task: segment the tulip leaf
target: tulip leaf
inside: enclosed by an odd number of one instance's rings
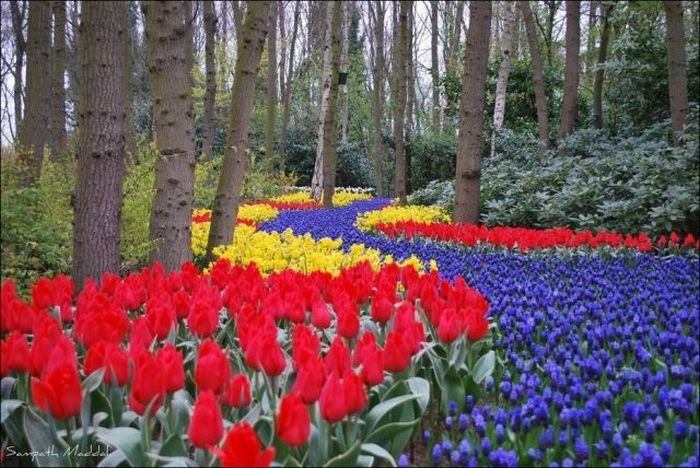
[[[124,453],[126,459],[130,465],[135,467],[142,466],[147,466],[148,462],[144,448],[142,445],[142,436],[139,430],[129,427],[117,427],[98,432],[97,437],[98,439]]]
[[[28,410],[26,406],[20,406],[14,410],[16,411],[11,412],[7,419],[2,422],[2,428],[6,433],[10,442],[18,448],[26,448],[26,443],[23,431],[23,423],[25,410]]]
[[[23,400],[9,399],[10,400],[3,399],[0,405],[0,412],[1,414],[0,419],[0,423],[4,423],[7,418],[19,407],[24,403]]]
[[[381,403],[373,408],[371,410],[367,416],[367,430],[370,434],[374,430],[378,423],[392,410],[398,406],[418,398],[416,395],[411,394],[409,395],[404,395],[390,399]]]
[[[419,405],[421,410],[421,414],[425,413],[430,400],[430,383],[425,379],[418,377],[413,377],[406,380],[406,383],[410,389],[413,394],[417,396],[417,401]]]
[[[26,439],[32,451],[37,453],[35,460],[36,465],[40,467],[54,467],[68,466],[68,461],[65,456],[66,444],[62,440],[58,439],[55,429],[50,428],[48,424],[31,410],[24,412],[24,431]]]
[[[11,376],[5,376],[0,382],[0,395],[3,400],[8,399],[11,397],[13,387],[17,379]]]
[[[354,444],[345,452],[329,460],[324,466],[327,467],[340,467],[355,466],[360,452],[361,443],[360,440],[356,440]]]
[[[380,446],[376,444],[372,443],[364,443],[361,447],[362,451],[369,454],[382,459],[388,462],[392,467],[396,467],[396,462],[394,458],[387,450]]]
[[[474,365],[471,372],[473,378],[476,383],[479,384],[487,377],[493,373],[495,366],[495,352],[492,350],[482,356]]]
[[[457,403],[459,412],[463,408],[466,395],[464,382],[454,367],[449,367],[445,375],[443,385],[441,399],[441,411],[446,415],[450,401],[453,401]]]
[[[242,422],[247,422],[254,426],[257,422],[260,417],[261,413],[261,408],[259,404],[257,404],[243,417]]]
[[[82,383],[82,388],[85,395],[89,394],[99,387],[103,379],[106,370],[104,367],[95,371],[88,376]]]
[[[407,433],[410,435],[413,430],[420,422],[421,418],[418,418],[412,421],[407,421],[395,422],[381,426],[374,431],[366,438],[365,443],[373,443],[379,445],[387,444],[403,433]]]
[[[363,467],[370,468],[374,466],[374,458],[373,456],[365,455],[362,454],[358,456],[357,465],[359,467]]]
[[[166,457],[187,457],[187,449],[183,440],[181,433],[174,433],[164,442],[159,452],[159,456]]]
[[[124,453],[120,450],[116,450],[111,453],[100,461],[100,463],[96,466],[101,467],[114,467],[118,466],[125,461],[126,461],[126,457]]]

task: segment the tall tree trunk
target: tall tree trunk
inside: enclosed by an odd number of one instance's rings
[[[341,51],[341,39],[344,11],[343,2],[334,1],[332,11],[331,34],[331,65],[330,88],[327,108],[324,119],[323,144],[323,208],[332,208],[335,185],[337,158],[336,146],[337,140],[337,105],[339,85],[338,83]]]
[[[236,43],[237,47],[242,38],[242,32],[244,28],[244,23],[243,25],[244,17],[244,13],[241,4],[238,0],[232,0],[231,4],[233,15],[235,32],[236,34]]]
[[[152,260],[160,262],[167,271],[177,270],[183,263],[191,260],[191,224],[193,197],[195,153],[193,113],[193,105],[187,43],[189,20],[182,1],[156,1],[143,4],[146,20],[145,28],[148,45],[149,66],[153,99],[153,115],[155,126],[158,155],[155,167],[155,192],[150,222],[150,236],[153,241]]]
[[[604,70],[603,66],[607,59],[607,54],[610,32],[610,23],[609,16],[613,8],[613,4],[609,4],[603,7],[601,4],[602,24],[601,40],[598,52],[597,67],[595,74],[593,94],[592,113],[592,125],[596,128],[602,128],[603,123],[602,110],[602,95],[604,76]]]
[[[485,82],[488,59],[492,6],[490,2],[470,2],[469,30],[467,34],[467,43],[461,92],[459,138],[458,143],[456,167],[454,222],[479,223],[480,198],[481,154],[481,142],[485,96]]]
[[[497,81],[493,121],[493,131],[491,141],[491,157],[495,156],[495,144],[496,136],[503,126],[505,112],[506,96],[508,78],[511,66],[511,58],[514,17],[515,15],[515,3],[508,1],[503,2],[501,11],[503,16],[503,36],[501,42],[501,48],[502,58],[499,70]]]
[[[409,135],[415,130],[414,114],[414,108],[416,99],[415,88],[416,76],[416,71],[414,67],[413,55],[414,35],[414,15],[412,10],[410,10],[408,16],[407,39],[407,93],[406,116],[406,127]]]
[[[65,94],[66,44],[65,28],[66,24],[66,3],[62,1],[52,1],[52,8],[54,20],[53,43],[51,61],[52,68],[51,73],[52,82],[51,87],[52,94],[51,99],[50,131],[51,131],[50,139],[51,159],[56,161],[62,156],[66,141],[66,117]]]
[[[81,20],[79,49],[80,99],[77,163],[77,175],[74,222],[73,259],[72,274],[77,290],[81,289],[86,279],[91,278],[99,281],[104,273],[117,273],[119,269],[120,220],[122,197],[122,185],[125,169],[125,153],[126,109],[128,98],[127,79],[123,76],[128,73],[127,36],[128,2],[101,2],[83,1],[81,7]]]
[[[49,139],[50,81],[51,20],[51,2],[30,1],[28,13],[27,55],[26,78],[26,104],[25,113],[19,133],[19,153],[20,161],[27,165],[28,170],[23,179],[24,185],[31,185],[40,177],[42,167],[44,147]]]
[[[286,39],[285,22],[285,2],[281,0],[278,4],[278,20],[279,26],[280,48],[280,62],[278,71],[279,81],[279,98],[283,101],[285,94],[286,55],[283,44]]]
[[[277,5],[269,9],[269,31],[267,39],[268,44],[267,83],[266,123],[265,132],[265,166],[270,170],[273,168],[272,161],[274,150],[275,125],[277,101]]]
[[[544,82],[543,61],[541,56],[536,33],[534,18],[528,1],[521,1],[517,3],[524,21],[533,70],[533,80],[536,103],[540,146],[540,156],[549,148],[549,115],[547,98],[545,92]]]
[[[588,22],[585,59],[586,74],[587,78],[591,76],[594,64],[595,50],[594,46],[595,44],[595,30],[598,20],[597,10],[599,6],[601,10],[601,15],[606,14],[602,11],[606,8],[602,5],[600,5],[598,0],[589,0],[588,5],[589,9],[588,14]]]
[[[579,24],[580,8],[580,1],[576,0],[569,0],[566,4],[566,34],[565,38],[566,46],[566,54],[564,88],[564,95],[561,110],[559,132],[558,138],[561,140],[565,138],[573,131],[577,115],[577,95],[579,76],[580,22]]]
[[[285,165],[287,142],[287,136],[291,113],[292,82],[294,69],[294,55],[296,44],[300,14],[300,2],[295,2],[295,6],[292,35],[289,52],[289,64],[284,95],[283,116],[282,127],[280,139],[280,147],[281,167],[284,169]]]
[[[268,32],[270,1],[249,2],[241,31],[241,39],[237,44],[237,56],[233,89],[231,99],[230,122],[223,165],[214,202],[211,225],[207,246],[207,259],[213,260],[213,249],[218,246],[230,244],[233,238],[234,227],[237,216],[244,179],[248,164],[249,146],[248,136],[254,101],[256,81],[260,66],[260,60]]]
[[[675,0],[663,2],[666,18],[666,39],[668,54],[668,69],[669,97],[673,137],[673,143],[676,147],[681,143],[680,139],[688,115],[688,98],[687,67],[683,18],[683,6],[681,1]]]
[[[23,74],[26,43],[23,32],[23,24],[27,8],[27,1],[17,2],[10,2],[10,7],[12,15],[12,20],[14,39],[15,60],[13,77],[14,81],[13,95],[15,130],[18,134],[21,127],[23,109]]]
[[[395,176],[395,194],[399,200],[399,205],[403,206],[407,203],[406,186],[406,160],[404,135],[405,111],[407,96],[406,77],[408,30],[408,17],[411,6],[411,1],[401,0],[399,3],[399,32],[398,43],[395,43],[396,50],[395,55],[395,59],[396,69],[395,73],[396,85],[396,96],[394,120],[395,157],[396,161]]]
[[[373,69],[373,93],[372,97],[373,121],[373,147],[375,167],[375,179],[376,193],[378,197],[384,196],[383,183],[383,158],[382,123],[384,96],[384,24],[385,12],[382,0],[373,2],[376,6],[375,15],[374,33],[375,37],[375,47]]]
[[[440,84],[438,53],[438,36],[439,32],[438,15],[438,1],[432,0],[431,2],[431,68],[432,90],[432,111],[433,133],[439,133],[441,128],[441,121],[440,98],[439,94]]]
[[[134,1],[128,1],[127,31],[125,43],[127,58],[128,73],[123,74],[127,90],[131,90],[132,83],[137,84],[136,80],[132,75],[135,68],[135,62],[137,55],[137,48],[139,44],[139,37],[137,29],[138,4]],[[137,147],[137,139],[135,121],[135,115],[133,101],[133,96],[130,92],[125,110],[127,114],[126,120],[125,139],[126,165],[139,163]]]
[[[205,85],[203,130],[202,141],[202,156],[204,160],[210,160],[213,156],[213,149],[214,137],[216,129],[215,110],[216,82],[215,38],[216,34],[217,19],[214,10],[214,6],[212,0],[206,0],[202,2],[205,34]]]
[[[447,67],[448,72],[455,74],[457,73],[457,61],[459,50],[461,35],[461,26],[464,13],[464,6],[466,2],[460,1],[456,3],[456,12],[453,21],[452,34],[449,49],[449,53]]]
[[[347,80],[348,78],[348,59],[349,39],[348,41],[352,4],[352,0],[341,3],[344,10],[344,20],[342,24],[340,61],[339,82],[340,104],[340,124],[341,142],[345,143],[347,141],[348,123],[348,109],[349,105]]]
[[[329,111],[329,101],[331,89],[332,62],[332,31],[333,13],[334,7],[331,8],[336,2],[326,4],[326,22],[323,58],[322,93],[318,128],[317,135],[317,144],[316,157],[311,187],[312,198],[316,201],[320,201],[323,190],[324,163],[323,162],[325,140],[324,135],[326,129],[325,125],[326,115]]]

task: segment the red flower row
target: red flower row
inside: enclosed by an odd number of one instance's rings
[[[568,247],[573,248],[585,246],[593,248],[604,246],[632,248],[644,252],[652,251],[653,245],[652,241],[644,232],[634,236],[602,231],[595,234],[589,231],[576,232],[568,228],[536,229],[505,227],[497,227],[489,228],[484,225],[437,223],[423,223],[411,221],[403,221],[395,223],[379,223],[374,228],[390,237],[404,237],[408,239],[423,237],[443,241],[453,242],[471,247],[480,244],[488,244],[511,249],[516,247],[522,252],[529,250],[559,247]],[[657,240],[657,247],[681,247],[681,241],[676,233],[672,232],[668,241],[664,235]],[[682,242],[683,247],[700,249],[700,240],[696,240],[692,234],[688,234]]]
[[[246,202],[247,205],[256,205],[263,204],[272,207],[281,211],[286,210],[305,210],[318,209],[322,207],[320,203],[311,201],[309,202],[295,202],[287,201],[267,200],[258,201]]]
[[[211,222],[211,212],[206,212],[198,215],[193,215],[192,220],[193,223],[207,223]],[[236,220],[236,225],[246,225],[251,226],[257,228],[258,224],[256,221],[242,218]]]

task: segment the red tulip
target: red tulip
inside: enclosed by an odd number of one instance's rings
[[[367,403],[367,395],[365,387],[360,377],[353,371],[348,371],[343,378],[343,383],[345,395],[345,401],[348,414],[353,414],[361,411]]]
[[[9,356],[10,352],[9,347],[5,339],[0,342],[0,378],[4,378],[5,376],[9,375],[10,371],[9,364]]]
[[[167,393],[172,393],[183,388],[185,381],[184,362],[182,354],[178,351],[172,343],[168,343],[166,346],[158,350],[155,357],[163,369],[165,377],[165,385]]]
[[[128,382],[129,374],[129,360],[127,352],[121,346],[102,341],[95,344],[88,350],[84,361],[83,370],[86,376],[103,367],[105,368],[105,373],[103,379],[108,385],[119,386],[123,386]]]
[[[437,331],[437,335],[440,340],[446,343],[451,343],[459,336],[461,329],[461,322],[458,314],[456,310],[452,308],[443,310]]]
[[[327,305],[322,299],[319,299],[312,304],[311,315],[311,322],[313,326],[319,329],[325,329],[331,326],[331,315]]]
[[[407,368],[410,364],[410,351],[407,347],[402,335],[393,330],[388,333],[386,340],[384,351],[384,369],[390,372],[401,372]]]
[[[222,307],[222,301],[218,289],[214,287],[203,287],[196,292],[192,298],[190,309],[187,319],[188,329],[196,336],[202,338],[210,336],[217,330],[219,323],[219,313]]]
[[[165,385],[165,376],[161,364],[149,352],[144,352],[137,358],[131,392],[129,398],[129,404],[132,410],[142,416],[146,410],[148,404],[152,403],[150,414],[152,417],[161,406],[166,392]]]
[[[361,362],[362,367],[361,372],[361,376],[365,384],[372,386],[380,384],[384,381],[384,363],[383,352],[380,348],[375,346],[375,347],[366,351]]]
[[[311,428],[311,423],[308,409],[304,404],[299,396],[293,393],[284,396],[281,401],[279,414],[277,420],[277,436],[288,445],[293,446],[302,446],[308,441]]]
[[[390,320],[394,305],[387,295],[379,293],[372,298],[371,312],[371,316],[373,320],[381,324],[388,322]]]
[[[222,402],[225,406],[239,408],[248,406],[252,400],[251,395],[250,382],[246,374],[235,374],[226,384],[223,391]]]
[[[275,452],[273,447],[263,450],[257,435],[248,422],[234,424],[227,434],[222,449],[215,448],[211,451],[220,458],[221,466],[228,467],[265,467],[270,465],[274,458]]]
[[[297,373],[293,388],[293,391],[300,395],[305,404],[312,404],[318,400],[322,391],[326,377],[324,370],[323,360],[318,356],[310,358],[297,368]]]
[[[329,374],[335,370],[340,377],[351,368],[351,359],[350,350],[339,336],[336,336],[333,341],[327,354],[325,357],[325,364],[326,372]]]
[[[149,349],[154,339],[154,336],[150,330],[144,316],[135,318],[132,324],[132,328],[129,341],[129,354],[133,359],[143,352],[148,352]]]
[[[334,423],[340,421],[349,413],[345,399],[345,391],[342,380],[340,378],[337,371],[333,371],[326,381],[321,393],[319,401],[321,414],[324,419],[330,423]]]
[[[17,331],[15,331],[2,342],[6,347],[7,356],[2,356],[7,359],[7,364],[10,371],[22,372],[29,371],[31,367],[30,352],[29,346],[25,335]]]
[[[352,339],[356,337],[359,331],[360,327],[359,314],[355,306],[346,306],[339,309],[337,315],[337,329],[338,335],[348,339]]]
[[[61,364],[49,371],[40,379],[32,378],[31,382],[32,396],[35,403],[42,412],[48,413],[53,417],[57,419],[66,419],[74,416],[80,413],[82,398],[82,392],[80,378],[76,366],[69,364]]]
[[[246,350],[245,359],[247,364],[254,369],[265,373],[270,376],[276,376],[281,374],[284,370],[286,366],[286,360],[283,352],[276,338],[276,328],[267,327],[258,331],[251,339]]]
[[[197,387],[200,391],[211,390],[218,395],[221,392],[230,375],[231,371],[230,363],[225,351],[221,349],[217,343],[210,339],[207,339],[200,345],[198,357],[195,369],[195,380]]]
[[[473,342],[478,341],[482,339],[488,334],[489,326],[488,320],[486,320],[483,316],[479,316],[475,314],[469,314],[465,319],[465,324],[466,334],[468,339]]]
[[[169,294],[161,291],[149,299],[146,305],[146,312],[145,316],[150,331],[159,340],[163,340],[168,337],[171,330],[176,324],[177,316]]]
[[[206,448],[216,445],[221,440],[224,431],[222,415],[214,393],[207,389],[199,395],[196,400],[188,431],[188,437],[190,442],[194,447],[201,448]]]

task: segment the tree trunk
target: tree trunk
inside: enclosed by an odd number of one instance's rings
[[[372,97],[373,121],[373,140],[375,168],[375,179],[376,193],[378,197],[384,196],[383,183],[383,159],[382,122],[384,98],[384,24],[385,12],[382,0],[373,2],[376,6],[376,12],[374,29],[375,39],[375,48],[373,68],[373,93]]]
[[[145,28],[148,44],[149,67],[153,100],[153,116],[155,127],[158,156],[155,167],[155,192],[150,222],[150,236],[153,241],[152,260],[162,263],[166,271],[178,270],[184,262],[191,260],[191,224],[193,197],[195,153],[193,113],[193,105],[187,43],[189,24],[183,3],[178,1],[157,1],[144,4],[146,20]]]
[[[52,6],[54,22],[52,56],[51,85],[51,92],[50,139],[51,159],[56,160],[60,159],[64,150],[66,142],[66,117],[65,94],[66,44],[65,28],[66,24],[66,3],[62,1],[53,1]]]
[[[216,79],[215,39],[216,33],[217,19],[214,10],[214,6],[211,0],[202,1],[204,26],[206,39],[205,46],[205,86],[204,107],[202,141],[202,158],[209,161],[213,156],[213,149],[214,137],[216,129],[215,111]]]
[[[414,15],[412,10],[409,10],[408,18],[407,37],[407,93],[406,116],[406,128],[409,135],[415,130],[414,114],[414,108],[416,99],[415,90],[415,71],[413,57],[414,31]]]
[[[585,58],[586,76],[590,78],[593,67],[595,52],[594,48],[595,42],[595,30],[598,18],[597,10],[600,5],[601,15],[605,15],[604,11],[605,7],[599,4],[599,0],[589,0],[588,5],[589,9],[588,14],[588,23]]]
[[[249,157],[248,138],[251,115],[253,109],[256,83],[262,51],[264,47],[268,30],[270,1],[249,2],[241,31],[241,39],[237,44],[237,57],[231,101],[230,122],[223,165],[214,202],[210,232],[207,247],[207,259],[213,260],[213,248],[231,243]]]
[[[663,1],[666,18],[666,39],[668,54],[668,69],[669,97],[673,137],[673,143],[676,147],[681,144],[680,138],[687,118],[688,110],[687,65],[686,59],[683,17],[683,6],[681,1]]]
[[[438,35],[439,31],[438,16],[438,1],[434,0],[431,3],[431,68],[432,90],[432,107],[433,133],[439,133],[441,129],[441,121],[440,98],[439,94],[440,84],[438,53]]]
[[[396,96],[394,120],[395,157],[396,161],[395,178],[395,194],[399,200],[399,205],[403,206],[407,203],[406,194],[406,161],[404,135],[405,111],[407,96],[406,77],[408,30],[408,17],[412,2],[403,0],[399,2],[399,32],[398,43],[395,43],[396,47],[395,58],[396,69],[395,73],[396,85]]]
[[[15,1],[10,3],[10,7],[12,15],[12,21],[14,37],[15,59],[13,78],[14,82],[13,96],[14,112],[15,130],[18,134],[21,128],[23,108],[23,78],[24,58],[26,46],[22,28],[27,8],[25,1],[21,2]],[[22,7],[20,10],[20,3]]]
[[[449,54],[447,68],[449,73],[457,74],[457,59],[459,50],[461,35],[461,26],[464,13],[464,6],[466,2],[460,1],[456,3],[456,12],[454,18],[454,23],[452,29],[451,41],[449,47]]]
[[[276,5],[269,9],[269,31],[267,39],[268,44],[267,83],[266,123],[265,132],[265,166],[270,170],[273,168],[272,161],[274,150],[275,127],[277,99],[277,7]]]
[[[496,136],[503,126],[505,112],[506,96],[508,78],[511,66],[511,58],[514,17],[515,15],[515,2],[507,1],[502,3],[503,26],[504,25],[501,47],[502,58],[499,70],[497,81],[493,121],[493,131],[491,141],[491,157],[495,156],[495,144]]]
[[[580,12],[580,1],[576,0],[571,0],[566,3],[566,34],[565,38],[566,46],[566,54],[564,88],[564,94],[560,117],[559,135],[558,136],[559,140],[563,140],[573,131],[577,115],[577,94],[579,78],[579,64],[580,30],[579,18]]]
[[[460,121],[456,168],[454,222],[479,223],[481,159],[481,142],[485,96],[485,82],[488,59],[492,6],[490,2],[470,2],[470,16],[463,76],[460,109]]]
[[[341,48],[341,39],[344,11],[343,2],[334,1],[332,10],[331,33],[331,65],[330,88],[328,102],[328,107],[325,113],[323,136],[323,208],[332,208],[335,185],[337,158],[336,146],[337,140],[337,105],[339,85],[339,75]]]
[[[347,80],[348,78],[348,71],[349,25],[351,16],[352,0],[342,3],[342,8],[344,8],[344,20],[342,26],[342,31],[339,80],[340,104],[340,124],[341,142],[345,143],[347,141],[348,123],[348,109],[349,105]]]
[[[297,37],[300,14],[300,2],[295,2],[293,26],[291,42],[289,52],[289,67],[287,73],[286,85],[284,94],[283,117],[281,134],[280,139],[280,147],[281,167],[284,169],[285,165],[287,142],[287,136],[291,113],[292,82],[294,69],[294,55]]]
[[[545,92],[544,82],[543,61],[540,52],[536,32],[534,18],[528,1],[521,1],[517,3],[524,21],[532,63],[533,71],[533,80],[536,103],[540,145],[540,157],[549,147],[549,115],[547,98]]]
[[[279,83],[279,99],[284,100],[285,92],[286,54],[282,43],[286,40],[285,21],[285,2],[281,0],[278,4],[278,20],[279,26],[280,48],[280,62],[278,71]]]
[[[242,32],[244,28],[244,12],[242,6],[238,0],[232,0],[231,5],[233,14],[235,33],[236,31],[236,43],[237,47],[242,38]]]
[[[51,21],[51,2],[29,1],[28,18],[26,84],[26,102],[25,113],[19,133],[19,160],[26,164],[28,170],[23,178],[23,184],[32,185],[40,177],[43,160],[44,145],[49,141],[50,79]]]
[[[604,76],[604,70],[603,66],[607,59],[607,54],[610,32],[610,23],[609,16],[613,8],[613,4],[609,4],[605,6],[601,5],[602,23],[603,28],[601,34],[601,39],[598,53],[597,68],[595,72],[592,109],[592,125],[596,128],[602,128],[603,123],[602,112],[602,95]]]
[[[316,157],[311,187],[312,198],[316,201],[320,201],[323,190],[324,162],[323,162],[325,138],[324,135],[326,129],[325,125],[326,115],[329,110],[329,101],[331,88],[332,60],[332,32],[333,10],[330,6],[335,4],[335,2],[326,4],[326,20],[325,37],[323,59],[323,78],[321,102],[318,128],[317,135],[317,144]]]
[[[77,162],[77,175],[74,222],[73,258],[72,275],[78,291],[82,288],[86,279],[91,278],[99,281],[104,273],[117,273],[119,269],[120,220],[125,160],[126,109],[128,98],[127,80],[123,76],[128,73],[127,36],[128,2],[99,2],[83,1],[81,7],[81,20],[79,49],[80,99]]]

